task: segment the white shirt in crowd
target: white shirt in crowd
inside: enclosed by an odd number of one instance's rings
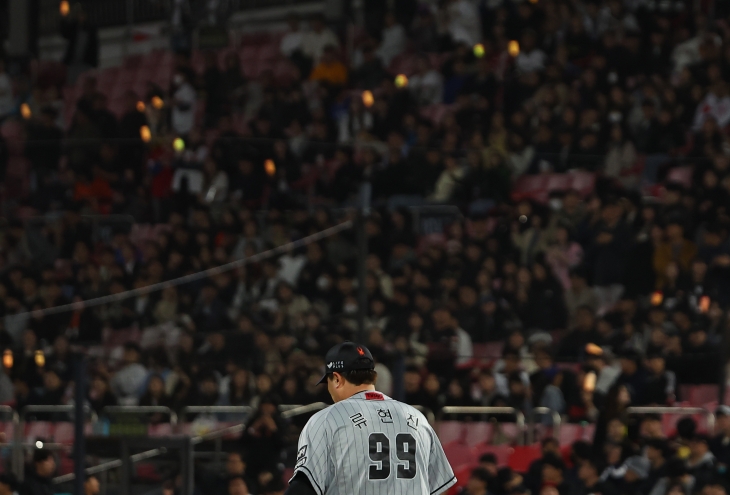
[[[476,3],[468,0],[458,0],[449,4],[448,9],[448,15],[449,19],[448,30],[454,43],[464,42],[469,46],[472,46],[480,41],[481,37],[481,25],[479,12]]]
[[[339,46],[339,41],[333,32],[329,28],[325,28],[318,33],[314,31],[310,31],[303,35],[302,44],[302,50],[304,54],[313,59],[315,64],[318,63],[324,51],[324,48],[330,45]]]
[[[546,56],[542,50],[538,49],[534,49],[528,53],[522,51],[518,56],[515,61],[518,72],[525,74],[544,70],[545,66]]]
[[[443,91],[443,79],[441,74],[435,70],[431,69],[424,73],[411,76],[408,87],[419,103],[427,105],[441,103]]]
[[[174,104],[172,108],[172,126],[175,132],[183,135],[188,133],[194,128],[195,114],[196,94],[191,84],[185,81],[178,88],[173,95],[174,100]]]
[[[282,54],[288,57],[292,55],[296,51],[301,49],[304,37],[304,33],[300,30],[288,32],[282,39],[280,43],[280,50]]]
[[[405,30],[402,25],[396,23],[382,30],[382,41],[377,53],[379,57],[382,61],[384,66],[388,67],[393,59],[404,51],[406,47],[407,39]]]

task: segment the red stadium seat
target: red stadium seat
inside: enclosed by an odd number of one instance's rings
[[[486,445],[485,444],[474,447],[474,452],[477,462],[481,455],[488,453],[494,454],[500,467],[508,465],[510,455],[511,455],[514,450],[513,446],[505,445]]]
[[[58,443],[71,445],[74,441],[74,424],[70,422],[60,422],[55,424],[55,428],[53,434],[53,438],[54,442]]]
[[[446,455],[451,465],[456,466],[460,466],[466,464],[474,463],[477,461],[478,457],[473,449],[464,443],[458,441],[454,441],[443,446]]]
[[[538,459],[542,456],[541,447],[540,443],[535,445],[523,446],[515,446],[510,454],[508,463],[509,467],[518,472],[526,472],[532,462]]]
[[[709,403],[717,401],[719,394],[717,385],[680,385],[679,390],[679,399],[683,401],[689,402],[690,405],[701,407]]]
[[[50,422],[40,421],[33,421],[35,422],[26,423],[25,428],[25,437],[29,442],[33,442],[37,439],[50,440],[53,438],[54,425]]]

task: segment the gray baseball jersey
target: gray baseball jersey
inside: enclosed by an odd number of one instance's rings
[[[392,399],[379,392],[361,392],[320,411],[309,419],[300,436],[294,475],[301,473],[306,475],[318,495],[438,495],[457,482],[438,438],[422,413],[411,406]]]

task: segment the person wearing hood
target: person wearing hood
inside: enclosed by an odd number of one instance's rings
[[[645,482],[649,475],[650,467],[650,462],[646,457],[635,455],[626,459],[623,466],[623,477],[613,481],[619,493],[623,495],[637,495],[646,493]]]
[[[56,470],[56,463],[52,453],[48,450],[42,449],[37,449],[33,455],[33,464],[31,469],[21,487],[20,495],[53,495],[55,492],[52,477]]]
[[[718,467],[727,469],[730,464],[730,406],[724,405],[720,405],[716,410],[715,415],[716,419],[715,428],[716,435],[710,443],[710,449],[715,456]]]
[[[708,436],[703,434],[696,434],[690,441],[689,446],[690,450],[690,454],[686,461],[687,468],[690,474],[695,478],[697,487],[701,487],[708,483],[714,476],[716,461],[714,454],[710,450],[709,445],[710,441]]]

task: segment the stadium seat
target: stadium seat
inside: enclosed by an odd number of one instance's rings
[[[474,455],[477,462],[481,455],[488,453],[494,454],[497,459],[498,465],[505,466],[508,464],[510,456],[515,449],[509,445],[490,445],[482,444],[473,448]]]
[[[477,422],[465,423],[464,438],[466,443],[471,446],[475,446],[482,443],[489,443],[492,438],[494,430],[494,426],[492,423],[484,421]]]
[[[542,456],[541,448],[541,444],[533,444],[535,445],[523,446],[515,446],[510,453],[508,463],[509,467],[515,471],[523,473],[527,471],[531,463]]]
[[[54,442],[58,443],[71,445],[74,441],[74,423],[68,422],[60,422],[55,424],[55,428],[53,432],[53,438]]]
[[[465,433],[464,427],[464,423],[460,421],[440,421],[438,424],[437,430],[439,438],[442,444],[446,444],[455,441],[465,441],[464,435]]]
[[[458,441],[454,441],[443,446],[446,455],[451,465],[456,466],[461,466],[461,465],[474,463],[478,460],[478,456],[473,449],[464,443]]]
[[[680,385],[679,390],[679,399],[687,402],[692,406],[702,407],[706,404],[717,401],[719,393],[717,385]]]
[[[33,442],[38,439],[49,440],[53,438],[53,423],[44,421],[35,421],[25,424],[25,437],[28,442]]]

